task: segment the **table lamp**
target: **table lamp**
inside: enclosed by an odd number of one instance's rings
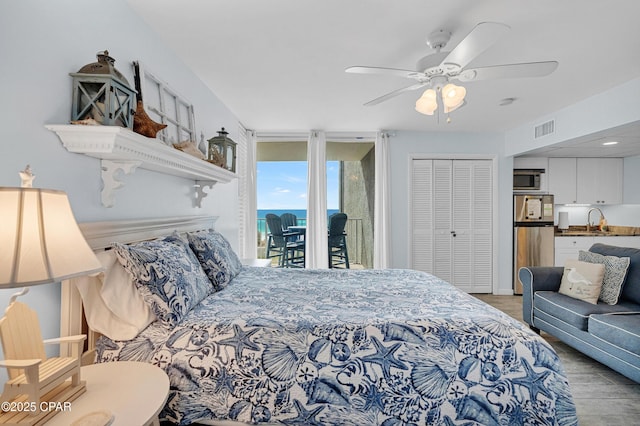
[[[22,291],[13,295],[4,316],[0,321],[0,336],[3,345],[4,359],[0,364],[8,369],[9,377],[2,394],[2,400],[20,395],[27,395],[30,401],[47,401],[47,393],[56,387],[52,384],[63,385],[68,377],[72,377],[72,386],[80,387],[79,361],[85,336],[71,336],[59,339],[57,343],[64,342],[78,344],[73,350],[78,357],[58,358],[58,365],[67,364],[62,368],[48,366],[44,346],[41,334],[37,315],[23,303],[17,302],[16,298],[27,293],[29,286],[57,282],[77,276],[100,272],[103,268],[82,234],[74,218],[67,195],[63,191],[32,188],[33,175],[28,165],[21,173],[22,187],[0,187],[0,289],[25,287]],[[27,413],[33,417],[38,417],[38,413]],[[1,417],[0,423],[6,423]]]

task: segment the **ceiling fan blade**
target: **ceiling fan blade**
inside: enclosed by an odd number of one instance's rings
[[[459,81],[464,82],[495,79],[511,78],[541,77],[551,74],[558,66],[558,61],[546,61],[544,62],[522,63],[491,66],[464,70],[457,78]]]
[[[476,25],[470,33],[446,56],[441,65],[454,64],[462,68],[469,64],[474,59],[492,45],[510,29],[509,25],[493,22],[483,22]]]
[[[344,71],[348,73],[369,74],[375,74],[388,75],[407,78],[428,78],[425,74],[417,71],[400,69],[380,67],[356,66],[348,67]]]
[[[370,106],[375,105],[392,98],[401,94],[408,91],[417,90],[429,84],[428,81],[424,83],[419,83],[408,86],[391,92],[370,101],[364,104],[366,106]]]

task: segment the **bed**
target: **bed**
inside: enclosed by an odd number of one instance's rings
[[[517,321],[432,275],[412,270],[311,270],[241,267],[222,237],[214,231],[201,231],[212,226],[212,220],[183,220],[176,218],[155,227],[153,232],[108,233],[109,224],[82,227],[96,251],[102,251],[109,241],[116,241],[117,266],[126,268],[149,309],[138,317],[136,329],[123,332],[127,340],[103,336],[90,340],[96,363],[132,360],[153,363],[168,373],[172,389],[160,419],[179,424],[230,422],[264,424],[319,425],[578,425],[567,379],[556,353],[544,340]],[[155,242],[135,243],[142,238],[161,237],[164,244],[191,247],[203,271],[196,271],[197,266],[162,250],[153,252]],[[63,326],[73,331],[80,298],[72,281],[63,289]],[[203,274],[210,279],[188,282],[199,291],[176,290],[159,263],[188,270],[187,279]],[[163,289],[171,288],[167,310],[158,307],[156,291],[142,290],[136,280],[160,282]],[[214,256],[218,266],[226,264],[233,271],[220,278],[202,255]],[[186,235],[198,235],[210,244],[205,251],[187,243]],[[211,253],[211,246],[225,245],[222,255]],[[145,267],[131,266],[141,261]]]

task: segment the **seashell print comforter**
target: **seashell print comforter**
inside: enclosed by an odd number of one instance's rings
[[[297,425],[487,425],[577,425],[576,412],[564,371],[555,352],[545,341],[517,321],[432,275],[412,270],[296,270],[246,267],[226,288],[205,298],[173,330],[163,328],[158,320],[130,341],[112,341],[102,337],[98,343],[98,362],[130,360],[150,362],[164,369],[170,377],[171,391],[160,418],[183,425],[215,419],[253,423]]]

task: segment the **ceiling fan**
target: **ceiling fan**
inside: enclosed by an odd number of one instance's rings
[[[391,92],[367,102],[365,106],[375,105],[399,95],[403,93],[428,87],[416,104],[416,110],[424,114],[432,115],[437,108],[437,92],[442,97],[444,113],[449,113],[465,104],[466,88],[451,83],[507,78],[538,77],[545,76],[553,72],[558,67],[558,62],[554,61],[508,64],[474,68],[465,68],[469,63],[493,44],[511,28],[506,24],[492,22],[483,22],[476,25],[470,33],[450,52],[441,52],[450,39],[452,33],[442,30],[436,31],[428,36],[427,45],[437,51],[420,59],[416,65],[416,70],[410,70],[380,67],[356,66],[349,67],[345,71],[349,73],[389,75],[413,79],[415,83]]]

